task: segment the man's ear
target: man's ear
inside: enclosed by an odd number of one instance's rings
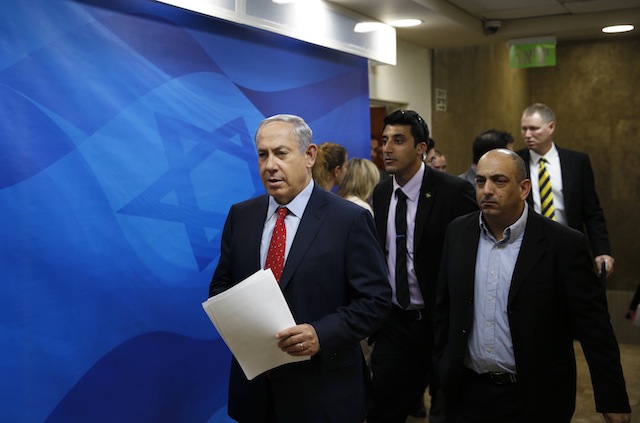
[[[521,199],[526,201],[531,189],[531,182],[529,179],[525,179],[520,183],[521,195]]]
[[[416,152],[422,157],[426,152],[427,148],[427,144],[425,142],[421,142],[416,145]]]
[[[306,160],[306,165],[308,168],[312,168],[316,160],[317,154],[317,145],[313,144],[310,144],[307,148],[305,152]]]

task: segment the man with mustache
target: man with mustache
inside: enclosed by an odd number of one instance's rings
[[[630,408],[621,366],[618,346],[609,319],[604,291],[593,268],[585,236],[581,233],[535,213],[525,202],[532,185],[526,177],[526,164],[516,153],[506,149],[494,149],[482,156],[477,165],[476,196],[480,211],[457,219],[449,225],[444,247],[435,313],[435,372],[446,399],[448,423],[569,423],[574,412],[576,392],[576,366],[573,344],[574,336],[581,342],[591,373],[597,411],[604,414],[605,422],[626,423],[630,421]]]

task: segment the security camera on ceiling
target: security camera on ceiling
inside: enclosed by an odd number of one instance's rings
[[[502,23],[500,20],[485,20],[487,21],[483,21],[483,30],[486,35],[491,35],[497,33],[501,27]]]

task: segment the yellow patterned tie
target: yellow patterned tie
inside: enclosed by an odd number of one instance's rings
[[[553,195],[550,177],[545,165],[548,161],[544,158],[540,158],[539,165],[539,170],[538,174],[539,180],[540,200],[541,204],[541,214],[555,221],[555,210],[553,202]]]

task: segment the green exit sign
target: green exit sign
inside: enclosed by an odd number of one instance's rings
[[[556,66],[556,42],[555,37],[541,37],[537,38],[509,40],[509,58],[511,68],[527,68]]]

